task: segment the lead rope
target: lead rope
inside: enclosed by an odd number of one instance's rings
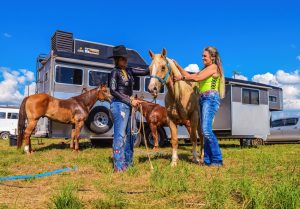
[[[148,157],[148,159],[150,166],[150,170],[153,171],[154,169],[153,165],[151,161],[149,150],[147,143],[146,137],[145,134],[144,121],[142,105],[140,104],[139,103],[140,113],[140,122],[139,127],[137,131],[138,132],[134,132],[133,123],[134,123],[135,113],[136,112],[133,107],[132,109],[131,122],[131,133],[132,135],[137,134],[141,134],[141,129],[143,132],[142,136],[143,134],[144,143],[146,148],[146,152]]]

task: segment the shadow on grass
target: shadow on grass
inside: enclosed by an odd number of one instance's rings
[[[46,146],[35,148],[34,151],[45,151],[55,149],[62,150],[67,149],[65,150],[69,149],[70,151],[70,144],[65,142],[61,142],[57,143],[53,143]],[[92,147],[92,146],[90,142],[84,142],[80,143],[79,141],[79,150],[84,150]]]
[[[168,153],[159,153],[159,152],[153,155],[150,155],[152,161],[153,160],[161,159],[170,160],[171,162],[172,156],[172,155]],[[182,153],[178,154],[178,159],[181,161],[185,161],[189,163],[193,163],[192,158],[192,154],[188,153]],[[142,156],[139,156],[138,161],[139,163],[143,163],[148,161],[148,158],[146,154]]]

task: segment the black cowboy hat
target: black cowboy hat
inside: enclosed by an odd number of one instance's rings
[[[125,46],[123,45],[121,45],[113,47],[113,55],[107,58],[110,59],[108,58],[118,57],[122,57],[129,58],[129,54]]]

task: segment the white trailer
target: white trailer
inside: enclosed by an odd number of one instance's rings
[[[17,133],[18,122],[19,108],[17,107],[0,107],[0,138],[7,140],[8,139],[10,135],[16,135]]]

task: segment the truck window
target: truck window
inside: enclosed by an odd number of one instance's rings
[[[285,119],[284,124],[284,126],[293,126],[297,124],[298,122],[298,118],[287,118],[289,119]]]
[[[83,72],[81,69],[77,69],[68,67],[57,66],[56,69],[56,82],[60,83],[69,84],[82,85],[83,77]]]
[[[278,119],[280,120],[276,120],[271,123],[271,127],[277,127],[284,126],[284,122],[283,119]]]
[[[89,86],[99,86],[100,84],[104,84],[104,83],[108,85],[109,87],[109,74],[108,72],[94,71],[89,71]]]
[[[6,117],[6,112],[0,112],[0,119],[5,119]]]
[[[8,113],[7,118],[10,119],[18,119],[18,113]]]
[[[245,104],[254,104],[258,105],[259,103],[259,90],[249,89],[247,89],[243,88],[242,91],[242,103]]]
[[[148,88],[150,81],[151,78],[150,77],[146,77],[145,79],[145,83],[144,90],[148,92],[149,92]],[[160,91],[160,93],[164,93],[164,87],[162,87]]]

